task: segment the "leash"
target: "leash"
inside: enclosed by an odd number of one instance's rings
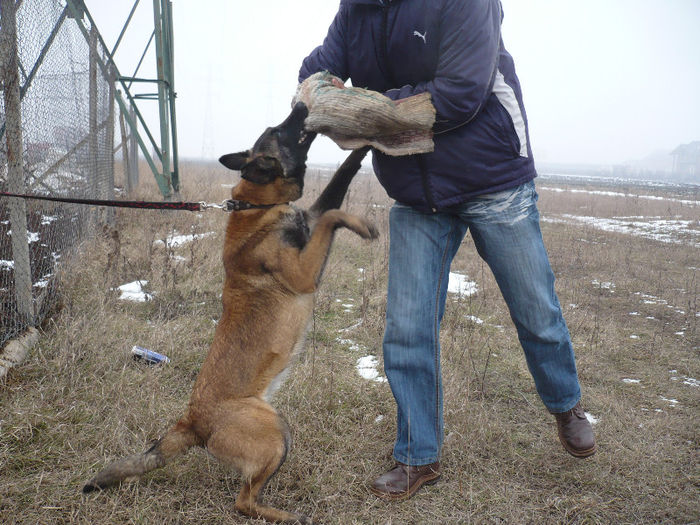
[[[19,194],[0,191],[0,197],[10,197],[57,202],[112,207],[144,209],[200,211],[208,209],[220,209],[227,212],[242,211],[253,209],[268,209],[278,204],[255,204],[245,201],[230,199],[225,200],[221,203],[191,202],[137,201],[129,201],[54,197],[52,197],[30,194]]]

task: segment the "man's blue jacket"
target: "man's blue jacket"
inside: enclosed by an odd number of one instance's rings
[[[504,190],[531,180],[536,176],[520,86],[512,58],[503,45],[500,33],[502,14],[500,0],[341,0],[339,9],[323,43],[304,60],[299,75],[300,82],[317,71],[327,70],[344,80],[351,79],[353,85],[381,92],[394,100],[429,91],[437,112],[433,153],[392,158],[374,150],[374,170],[388,194],[399,202],[427,212],[444,211],[477,195]]]

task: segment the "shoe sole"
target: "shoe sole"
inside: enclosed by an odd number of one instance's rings
[[[595,444],[592,448],[584,450],[580,450],[574,449],[567,444],[565,440],[560,437],[560,441],[566,451],[571,455],[577,458],[583,459],[591,456],[595,454],[597,450],[597,446]]]
[[[384,500],[391,501],[405,500],[411,498],[423,485],[433,485],[439,480],[441,476],[439,473],[431,477],[425,476],[416,481],[411,489],[405,492],[391,493],[381,491],[370,486],[370,491],[379,498]]]

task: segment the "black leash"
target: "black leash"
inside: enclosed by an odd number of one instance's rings
[[[231,199],[226,200],[219,204],[214,203],[198,202],[130,201],[53,197],[30,194],[19,194],[0,191],[0,197],[11,197],[69,203],[99,206],[145,209],[200,211],[207,209],[214,208],[221,209],[228,212],[239,211],[243,211],[251,209],[265,209],[273,207],[278,204],[254,204],[249,202]]]

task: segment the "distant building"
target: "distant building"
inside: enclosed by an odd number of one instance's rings
[[[671,153],[673,157],[673,173],[688,177],[700,179],[700,141],[695,141],[688,144],[681,145],[674,149]]]

